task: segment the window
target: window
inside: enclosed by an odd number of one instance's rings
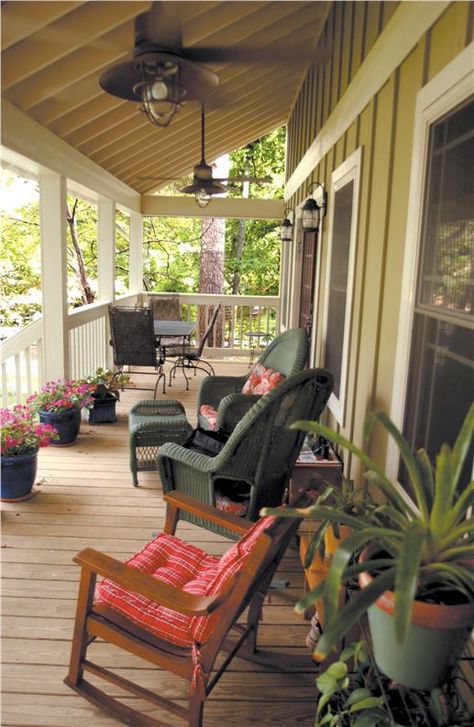
[[[474,349],[472,331],[474,326],[474,188],[472,172],[474,165],[474,97],[471,97],[431,124],[429,129],[427,157],[425,167],[425,187],[418,268],[414,302],[413,323],[403,432],[413,448],[425,447],[432,461],[444,441],[452,444],[471,402],[474,390]],[[399,476],[403,484],[405,477],[402,470]],[[470,473],[466,472],[466,483]]]
[[[442,441],[452,444],[472,399],[474,386],[473,345],[473,269],[474,191],[472,173],[474,154],[473,118],[474,114],[472,82],[474,67],[473,46],[468,46],[419,91],[416,108],[409,199],[396,360],[392,395],[391,418],[402,431],[413,449],[424,447],[433,461]],[[405,483],[405,473],[401,467],[397,447],[389,440],[386,467],[389,475]],[[463,474],[466,482],[472,466],[472,457]]]
[[[326,285],[326,298],[325,305],[326,317],[323,337],[324,341],[324,351],[323,358],[324,366],[331,371],[334,377],[334,388],[328,404],[331,411],[340,425],[344,426],[348,352],[351,320],[353,279],[355,258],[360,169],[361,163],[361,149],[359,148],[337,169],[333,172],[330,196],[330,208],[328,265]]]

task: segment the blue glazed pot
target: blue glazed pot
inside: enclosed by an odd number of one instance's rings
[[[81,421],[81,409],[74,407],[64,412],[58,413],[51,412],[44,410],[39,410],[39,418],[41,423],[53,425],[59,434],[59,439],[51,442],[52,446],[62,446],[74,443],[78,435]]]
[[[37,459],[38,449],[31,453],[12,456],[1,456],[1,501],[14,501],[24,499],[28,497],[34,484],[37,470]]]

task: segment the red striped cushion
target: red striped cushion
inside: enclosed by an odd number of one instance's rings
[[[275,518],[267,517],[259,520],[243,538],[228,549],[220,559],[174,536],[162,534],[145,546],[142,550],[127,561],[128,565],[189,593],[197,595],[212,595],[224,590],[230,579],[241,570],[259,535]],[[106,604],[149,632],[178,646],[191,646],[195,640],[202,643],[208,639],[218,616],[218,612],[207,617],[190,617],[164,607],[149,599],[120,586],[110,579],[103,579],[97,588],[96,601],[101,604]]]

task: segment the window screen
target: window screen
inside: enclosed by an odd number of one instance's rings
[[[474,386],[473,294],[474,290],[473,250],[474,230],[474,189],[473,180],[474,158],[474,99],[472,98],[432,125],[430,130],[421,244],[404,426],[404,433],[413,448],[425,447],[433,462],[442,442],[452,444],[473,398]],[[473,464],[468,464],[465,474],[466,482]],[[401,481],[405,482],[405,473],[400,471]]]
[[[354,181],[353,179],[335,192],[333,231],[330,266],[327,330],[325,346],[324,366],[331,371],[334,377],[334,384],[333,393],[336,398],[340,397],[346,310],[346,306],[353,204]]]

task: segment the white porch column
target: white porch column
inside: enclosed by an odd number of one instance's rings
[[[129,291],[138,295],[142,292],[143,268],[143,217],[141,214],[131,213],[130,218],[129,260]]]
[[[42,170],[39,177],[40,187],[40,222],[41,244],[42,281],[43,333],[43,373],[46,381],[69,376],[69,334],[67,322],[67,249],[66,226],[66,178],[58,174],[47,170]]]
[[[115,228],[115,217],[116,207],[115,202],[110,199],[99,196],[98,205],[98,301],[105,303],[113,303],[115,299],[115,259],[116,255]],[[106,368],[113,368],[113,351],[111,346],[107,346],[106,357]],[[106,324],[106,337],[107,343],[110,339],[109,321],[107,315]]]
[[[105,303],[110,303],[114,301],[115,297],[115,252],[116,248],[115,239],[115,202],[107,198],[99,197],[98,202],[98,301]]]

